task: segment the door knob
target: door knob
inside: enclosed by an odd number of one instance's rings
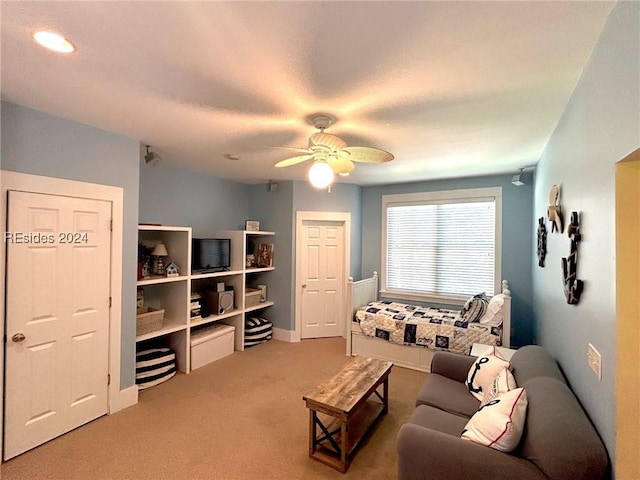
[[[24,341],[26,338],[24,334],[20,333],[17,333],[12,336],[12,341],[18,343]]]
[[[302,288],[306,288],[307,287],[306,283],[304,284],[302,284]]]

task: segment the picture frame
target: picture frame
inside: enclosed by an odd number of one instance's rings
[[[256,266],[262,268],[273,267],[274,244],[260,243],[255,256],[256,260]]]
[[[248,231],[259,231],[260,229],[260,222],[255,220],[246,220],[245,223],[245,230]]]

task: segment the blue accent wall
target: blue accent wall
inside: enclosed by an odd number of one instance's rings
[[[350,213],[351,219],[351,230],[350,275],[356,280],[361,279],[361,261],[360,248],[362,237],[362,187],[353,184],[341,183],[333,185],[330,192],[316,189],[306,182],[294,182],[294,212],[301,211],[344,212]]]
[[[262,279],[256,279],[256,283],[265,283],[268,287],[268,298],[276,303],[265,313],[276,328],[287,330],[294,330],[294,294],[293,281],[295,273],[295,266],[293,253],[295,245],[295,229],[293,207],[293,181],[279,182],[277,191],[269,192],[266,184],[254,185],[249,187],[249,215],[247,219],[260,221],[260,230],[276,232],[273,239],[274,247],[274,271],[263,274]]]
[[[534,239],[533,198],[533,188],[530,184],[518,187],[511,184],[512,175],[507,176],[494,176],[457,179],[366,187],[362,188],[362,277],[369,277],[373,271],[381,272],[382,231],[382,195],[492,187],[502,187],[502,278],[508,280],[512,293],[512,324],[514,331],[511,343],[516,346],[532,343],[534,335],[533,312],[533,299],[531,275]]]
[[[269,311],[270,318],[276,327],[286,330],[295,330],[295,229],[295,216],[298,211],[349,212],[351,216],[351,275],[357,277],[360,273],[361,203],[361,187],[350,184],[338,184],[333,186],[330,194],[325,190],[316,190],[305,182],[279,181],[277,191],[269,192],[266,185],[255,185],[250,187],[250,200],[249,209],[251,219],[260,221],[261,230],[271,230],[276,232],[275,243],[275,259],[276,268],[265,281],[269,286],[269,295],[276,303]]]
[[[123,265],[122,306],[121,389],[135,385],[135,324],[138,205],[138,196],[140,149],[138,141],[11,103],[1,102],[2,169],[6,170],[37,175],[122,187],[124,192],[123,233]]]
[[[244,229],[244,222],[247,218],[249,205],[249,186],[162,163],[150,167],[142,160],[140,164],[140,210],[139,219],[140,223],[159,223],[164,225],[187,226],[193,227],[193,237],[212,235],[215,231]]]
[[[545,215],[551,186],[555,184],[561,188],[560,199],[566,220],[574,210],[581,212],[582,241],[579,246],[577,276],[586,283],[579,305],[567,305],[561,279],[560,259],[569,255],[569,240],[566,234],[548,233],[548,260],[546,269],[534,267],[533,275],[535,315],[538,343],[546,347],[559,362],[571,385],[603,439],[612,459],[614,455],[616,435],[616,394],[615,215],[615,163],[640,145],[640,2],[617,2],[577,86],[537,166],[534,199],[535,217]],[[602,381],[598,380],[587,364],[587,348],[589,342],[602,354]]]

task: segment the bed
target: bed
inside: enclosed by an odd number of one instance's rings
[[[482,324],[478,322],[462,322],[459,310],[425,307],[378,300],[378,277],[375,271],[372,277],[355,282],[349,278],[347,300],[348,304],[346,324],[347,355],[363,355],[390,361],[397,365],[426,372],[430,371],[431,361],[434,351],[444,350],[468,355],[474,342],[510,348],[511,316],[511,294],[506,280],[502,282],[502,294],[503,303],[500,310],[502,321],[500,326]]]

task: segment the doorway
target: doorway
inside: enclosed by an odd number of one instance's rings
[[[616,476],[620,478],[640,478],[640,460],[637,454],[638,444],[640,444],[640,414],[638,410],[640,403],[640,328],[637,321],[640,316],[640,308],[637,300],[640,296],[640,148],[616,163],[616,210],[615,215],[616,237],[616,396],[617,403],[616,408],[616,451],[615,466]]]
[[[107,413],[109,322],[109,292],[111,207],[110,202],[17,191],[10,191],[8,201],[6,281],[6,327],[8,339],[5,349],[6,374],[5,383],[5,458],[11,458]]]
[[[135,385],[121,389],[120,385],[121,351],[122,344],[121,340],[123,241],[123,188],[7,171],[0,171],[1,180],[0,209],[0,220],[8,234],[7,209],[9,192],[13,191],[64,197],[68,199],[89,199],[108,204],[107,208],[111,217],[110,236],[108,271],[107,278],[109,294],[102,304],[108,305],[107,350],[107,362],[106,379],[103,370],[101,383],[107,383],[107,413],[114,413],[137,402],[137,389]],[[27,337],[23,331],[11,332],[6,329],[5,316],[5,308],[7,285],[5,281],[6,263],[6,247],[0,250],[0,314],[0,335],[6,340],[0,344],[0,415],[0,448],[6,461],[11,450],[6,444],[8,413],[10,408],[7,403],[9,394],[6,389],[7,366],[5,362],[9,345],[13,346],[22,342],[13,342],[13,335],[21,333]],[[76,406],[89,405],[93,395],[88,393],[84,395],[78,395]],[[82,312],[88,317],[94,313],[86,309]],[[84,340],[91,337],[81,335],[79,339]],[[49,413],[43,410],[45,417]],[[79,392],[77,383],[74,387]]]
[[[296,212],[296,277],[295,281],[296,331],[300,338],[319,338],[341,336],[345,335],[346,290],[350,267],[350,213],[340,212]]]

